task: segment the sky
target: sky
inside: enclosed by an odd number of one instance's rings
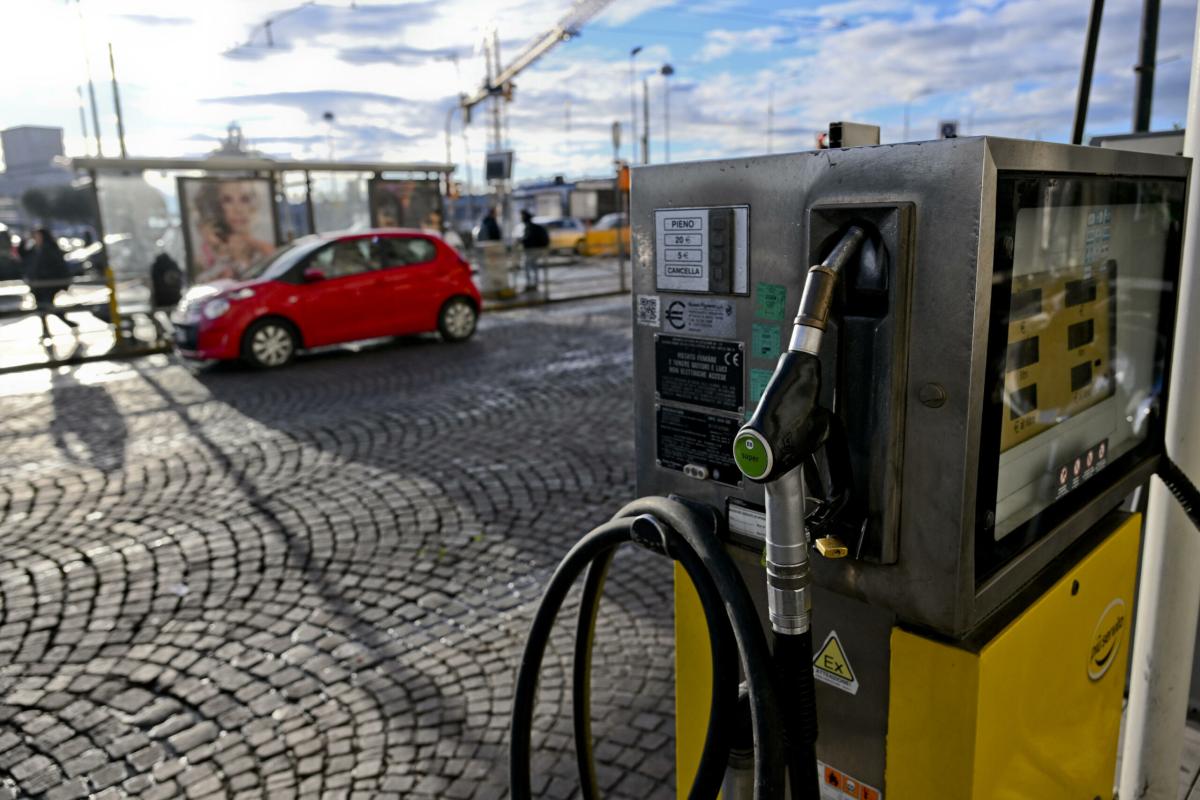
[[[879,124],[884,142],[936,138],[940,120],[957,120],[961,135],[985,134],[1064,141],[1069,138],[1089,6],[1088,0],[868,0],[777,2],[766,0],[616,0],[516,79],[515,99],[506,107],[505,146],[514,150],[517,179],[610,174],[613,121],[622,125],[622,157],[630,158],[631,87],[641,127],[643,80],[649,91],[651,161],[664,161],[669,111],[671,161],[811,149],[817,132],[836,119]],[[503,64],[573,11],[568,0],[327,0],[302,4],[297,0],[1,0],[8,25],[0,66],[8,78],[0,92],[0,127],[27,124],[63,127],[68,155],[95,154],[95,144],[82,138],[78,89],[94,77],[104,155],[117,153],[107,46],[113,45],[129,153],[138,156],[206,155],[236,121],[253,148],[278,157],[444,162],[448,114],[452,130],[451,159],[479,185],[491,127],[487,103],[478,107],[464,133],[455,98],[480,86],[484,76],[483,38],[497,32]],[[1129,132],[1142,0],[1107,0],[1086,135]],[[1163,0],[1152,127],[1166,130],[1184,121],[1196,4],[1182,0]],[[660,73],[664,63],[675,68],[670,79]]]

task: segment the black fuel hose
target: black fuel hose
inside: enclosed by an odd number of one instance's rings
[[[632,538],[677,560],[698,590],[709,626],[714,665],[714,694],[704,752],[690,797],[715,799],[729,754],[729,732],[735,728],[737,689],[737,665],[730,663],[729,637],[736,642],[746,671],[757,756],[755,763],[755,798],[783,797],[785,782],[784,731],[767,643],[752,601],[736,568],[713,533],[715,524],[683,504],[664,498],[646,498],[624,507],[614,519],[585,536],[568,553],[553,574],[534,619],[518,673],[514,702],[510,755],[510,789],[514,800],[530,798],[530,742],[538,672],[555,618],[571,586],[585,568],[590,572],[577,628],[585,637],[577,642],[575,672],[577,678],[590,664],[590,641],[604,575],[615,548]],[[582,695],[576,689],[575,722],[577,753],[585,796],[598,795],[590,752],[590,708],[585,678]],[[654,548],[653,536],[661,536],[661,546]]]
[[[1195,527],[1200,531],[1200,492],[1180,467],[1164,453],[1160,459],[1157,469],[1157,474],[1167,488],[1171,492]]]
[[[708,726],[699,769],[693,781],[694,792],[697,797],[715,796],[723,780],[730,744],[730,729],[737,710],[738,665],[735,640],[723,609],[720,594],[716,586],[703,570],[698,557],[689,547],[676,544],[672,553],[688,573],[699,577],[696,586],[710,635],[710,649],[713,667],[710,704],[711,722]],[[580,601],[574,654],[572,687],[573,721],[581,793],[584,800],[599,800],[600,796],[592,751],[590,685],[590,672],[595,620],[597,616],[604,582],[612,556],[611,552],[592,561],[587,572]],[[639,539],[636,528],[641,522],[635,522],[632,538]],[[661,538],[656,531],[650,531],[653,538]]]

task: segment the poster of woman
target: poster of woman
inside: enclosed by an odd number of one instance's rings
[[[193,283],[201,283],[224,279],[240,279],[254,265],[276,250],[276,220],[270,180],[265,178],[220,179],[216,178],[178,178],[182,217],[187,247],[188,272]]]
[[[406,180],[370,179],[369,184],[369,193],[372,227],[390,227],[413,228],[442,233],[441,197],[438,182],[426,180]]]

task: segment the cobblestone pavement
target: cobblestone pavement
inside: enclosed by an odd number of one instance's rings
[[[571,542],[633,496],[628,299],[487,316],[476,339],[454,347],[427,338],[306,358],[276,375],[225,367],[193,373],[163,357],[0,378],[0,798],[369,796],[491,798],[505,795],[508,720],[516,659],[542,585]],[[673,794],[673,701],[669,563],[630,553],[617,557],[602,610],[593,679],[598,759],[607,796],[668,797]],[[569,715],[569,639],[573,618],[566,618],[548,656],[536,722],[535,788],[550,796],[571,796],[575,783]]]

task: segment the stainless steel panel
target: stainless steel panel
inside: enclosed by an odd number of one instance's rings
[[[913,264],[898,557],[893,565],[816,558],[813,571],[820,586],[891,610],[907,622],[959,637],[999,607],[1080,534],[1084,515],[1067,523],[1014,560],[977,592],[973,559],[977,481],[990,294],[997,173],[1004,170],[1163,177],[1186,176],[1185,159],[1044,143],[975,138],[636,168],[633,172],[633,296],[659,294],[665,304],[684,296],[655,290],[654,210],[744,205],[749,208],[751,297],[721,296],[736,303],[736,338],[750,345],[754,323],[780,325],[785,340],[797,308],[810,251],[808,211],[818,205],[911,203],[914,209]],[[634,325],[638,494],[678,494],[724,509],[730,496],[762,505],[763,489],[747,482],[732,488],[657,467],[655,461],[654,328]],[[786,286],[785,318],[779,323],[754,318],[761,283]],[[922,388],[938,387],[945,397],[942,405],[920,403]],[[773,369],[771,361],[751,358],[744,366],[746,387],[752,386],[750,369]]]

